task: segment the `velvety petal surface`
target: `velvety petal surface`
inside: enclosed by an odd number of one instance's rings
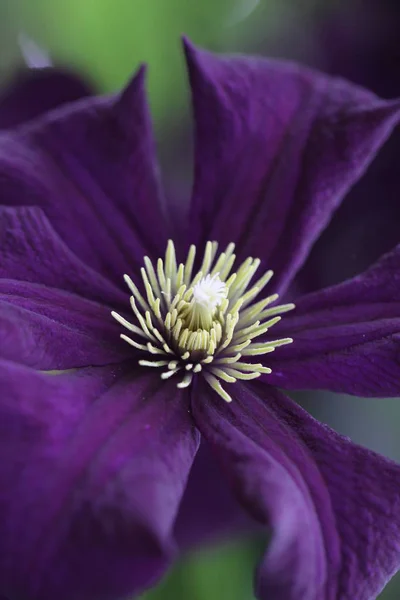
[[[400,245],[385,255],[367,271],[341,284],[304,296],[296,302],[296,310],[284,316],[280,323],[274,327],[273,337],[290,335],[294,340],[292,344],[278,349],[268,357],[268,363],[274,372],[266,378],[268,382],[289,389],[324,389],[369,397],[400,396]]]
[[[92,94],[90,86],[74,74],[53,68],[28,69],[22,71],[12,80],[8,82],[0,91],[0,129],[8,129],[39,116],[48,111],[68,103],[75,101]]]
[[[111,364],[134,356],[133,350],[119,338],[121,329],[111,316],[112,308],[122,311],[128,308],[128,296],[108,280],[80,261],[55,232],[41,209],[37,207],[4,207],[0,208],[0,349],[0,357],[44,370],[66,369],[84,366]]]
[[[1,362],[0,441],[2,459],[0,474],[0,594],[10,599],[25,598],[32,600],[102,600],[124,598],[151,584],[165,569],[174,552],[171,535],[172,526],[198,444],[198,437],[188,411],[187,396],[173,385],[145,374],[136,375],[123,367],[85,369],[59,375],[46,375],[11,363]]]
[[[110,311],[106,306],[84,299],[74,294],[36,284],[5,279],[0,279],[0,358],[11,360],[42,370],[67,369],[80,367],[106,365],[134,358],[135,354],[133,348],[120,339],[121,328],[111,316]]]
[[[81,261],[68,247],[56,232],[41,208],[32,206],[28,207],[24,206],[18,207],[0,206],[0,277],[38,284],[70,292],[115,308],[119,306],[126,307],[128,294],[124,293],[107,279]]]
[[[254,255],[262,258],[266,267],[275,270],[274,289],[283,289],[304,262],[312,245],[351,186],[362,174],[399,119],[399,103],[380,100],[375,95],[347,82],[289,63],[257,58],[218,56],[195,48],[187,43],[186,49],[193,99],[195,122],[195,178],[192,202],[191,235],[198,243],[208,239],[216,239],[224,244],[235,241],[240,260]]]
[[[256,596],[263,600],[373,600],[400,565],[400,467],[385,458],[358,446],[316,421],[302,409],[276,390],[261,383],[246,386],[236,383],[230,390],[234,400],[228,406],[205,387],[196,390],[193,400],[193,413],[196,424],[209,443],[236,494],[246,508],[271,535],[266,553],[259,566],[256,582]]]
[[[88,98],[60,109],[28,124],[16,132],[4,133],[0,136],[0,195],[2,203],[8,205],[34,205],[42,207],[55,230],[79,259],[120,285],[124,286],[122,277],[125,272],[135,274],[142,264],[143,254],[158,255],[165,249],[166,225],[162,210],[151,125],[144,90],[144,73],[143,68],[122,93],[115,97]]]

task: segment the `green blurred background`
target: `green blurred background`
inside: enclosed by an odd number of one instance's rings
[[[180,40],[183,32],[196,43],[217,51],[249,52],[290,58],[348,75],[364,84],[363,70],[373,68],[368,62],[371,42],[378,61],[378,52],[392,52],[395,60],[398,46],[392,50],[382,46],[386,24],[399,16],[399,2],[371,0],[63,0],[0,0],[0,85],[5,86],[27,60],[49,61],[78,73],[101,92],[120,89],[142,61],[149,64],[149,93],[164,177],[172,190],[179,194],[188,194],[191,179],[190,144],[190,103]],[[186,556],[158,587],[144,597],[148,600],[251,600],[253,568],[261,552],[260,540],[245,539]],[[297,398],[316,416],[357,441],[400,461],[399,423],[400,403],[396,400],[362,400],[319,392]],[[327,38],[335,28],[346,33],[346,45],[338,51]],[[400,579],[394,579],[380,597],[387,600],[400,598]],[[393,89],[400,88],[398,63],[393,60]]]

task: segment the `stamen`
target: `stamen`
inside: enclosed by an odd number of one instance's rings
[[[273,294],[262,300],[254,301],[273,276],[272,271],[268,271],[254,283],[250,285],[261,261],[250,257],[240,265],[236,272],[232,273],[235,261],[235,246],[232,242],[217,256],[218,246],[217,242],[207,242],[199,271],[193,275],[197,247],[190,246],[186,261],[177,265],[174,243],[169,240],[164,259],[159,258],[154,266],[149,257],[144,257],[144,266],[141,270],[142,292],[128,275],[123,275],[131,294],[130,303],[136,322],[132,323],[114,311],[111,313],[114,319],[130,332],[130,336],[123,334],[119,336],[137,351],[140,366],[160,369],[162,380],[180,376],[176,387],[183,389],[190,386],[195,376],[201,375],[214,391],[227,402],[233,400],[222,386],[221,381],[231,385],[238,380],[249,380],[271,373],[271,369],[264,364],[252,362],[252,357],[266,355],[278,347],[293,342],[292,337],[266,341],[262,338],[281,318],[282,314],[295,308],[292,303],[271,306],[278,300],[278,294]]]
[[[185,375],[181,382],[177,384],[177,387],[180,388],[185,388],[189,386],[192,381],[193,377],[193,373],[189,373]]]

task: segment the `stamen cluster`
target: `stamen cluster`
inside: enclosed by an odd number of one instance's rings
[[[139,364],[146,367],[160,368],[162,380],[175,376],[180,377],[176,387],[184,388],[190,385],[195,374],[201,373],[212,388],[229,403],[232,399],[220,382],[233,383],[238,380],[249,380],[272,371],[267,366],[252,362],[253,357],[271,353],[276,347],[293,342],[292,337],[257,343],[253,341],[267,333],[269,329],[281,319],[280,315],[294,308],[293,304],[271,306],[278,298],[278,294],[273,294],[255,303],[255,299],[271,279],[273,272],[269,270],[248,289],[260,263],[259,259],[249,258],[243,262],[235,273],[231,273],[236,258],[234,252],[235,246],[232,242],[217,258],[218,243],[207,241],[202,262],[198,272],[192,276],[197,248],[191,245],[185,264],[177,264],[174,243],[169,240],[164,260],[159,258],[155,268],[148,256],[144,258],[144,266],[141,271],[145,294],[144,297],[128,275],[123,276],[132,294],[129,301],[137,322],[132,324],[116,312],[111,315],[133,335],[120,334],[122,338],[140,352]]]

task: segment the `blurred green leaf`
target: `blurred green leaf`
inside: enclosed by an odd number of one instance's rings
[[[293,8],[297,6],[296,0],[289,0],[285,3],[275,0],[43,0],[0,0],[6,3],[10,14],[24,32],[49,51],[55,60],[76,69],[96,84],[101,91],[113,91],[122,87],[142,61],[150,65],[148,87],[153,115],[157,126],[171,126],[170,122],[183,121],[188,114],[188,94],[180,36],[185,33],[196,43],[211,49],[222,50],[226,47],[232,47],[232,41],[240,39],[267,40],[269,35],[279,35],[280,25],[287,15],[282,6]],[[305,15],[318,0],[302,0],[300,11]],[[233,44],[234,49],[239,49],[241,45]]]
[[[377,600],[398,600],[400,596],[400,574],[398,574],[388,583],[383,592],[379,596]]]
[[[204,0],[197,2],[190,0],[67,0],[15,0],[13,6],[20,24],[24,31],[51,52],[55,59],[60,60],[86,74],[104,91],[119,89],[141,62],[145,61],[150,65],[149,90],[154,115],[158,120],[167,119],[170,108],[176,113],[185,106],[185,81],[180,36],[186,34],[197,43],[212,47],[221,44],[225,24],[237,0]]]
[[[253,600],[252,585],[254,567],[259,555],[258,543],[250,542],[241,542],[211,549],[193,554],[184,559],[159,586],[142,597],[142,600]]]
[[[15,22],[15,15],[9,3],[4,0],[0,0],[0,82],[15,66],[17,64],[20,57],[20,52],[17,40],[17,25]]]

